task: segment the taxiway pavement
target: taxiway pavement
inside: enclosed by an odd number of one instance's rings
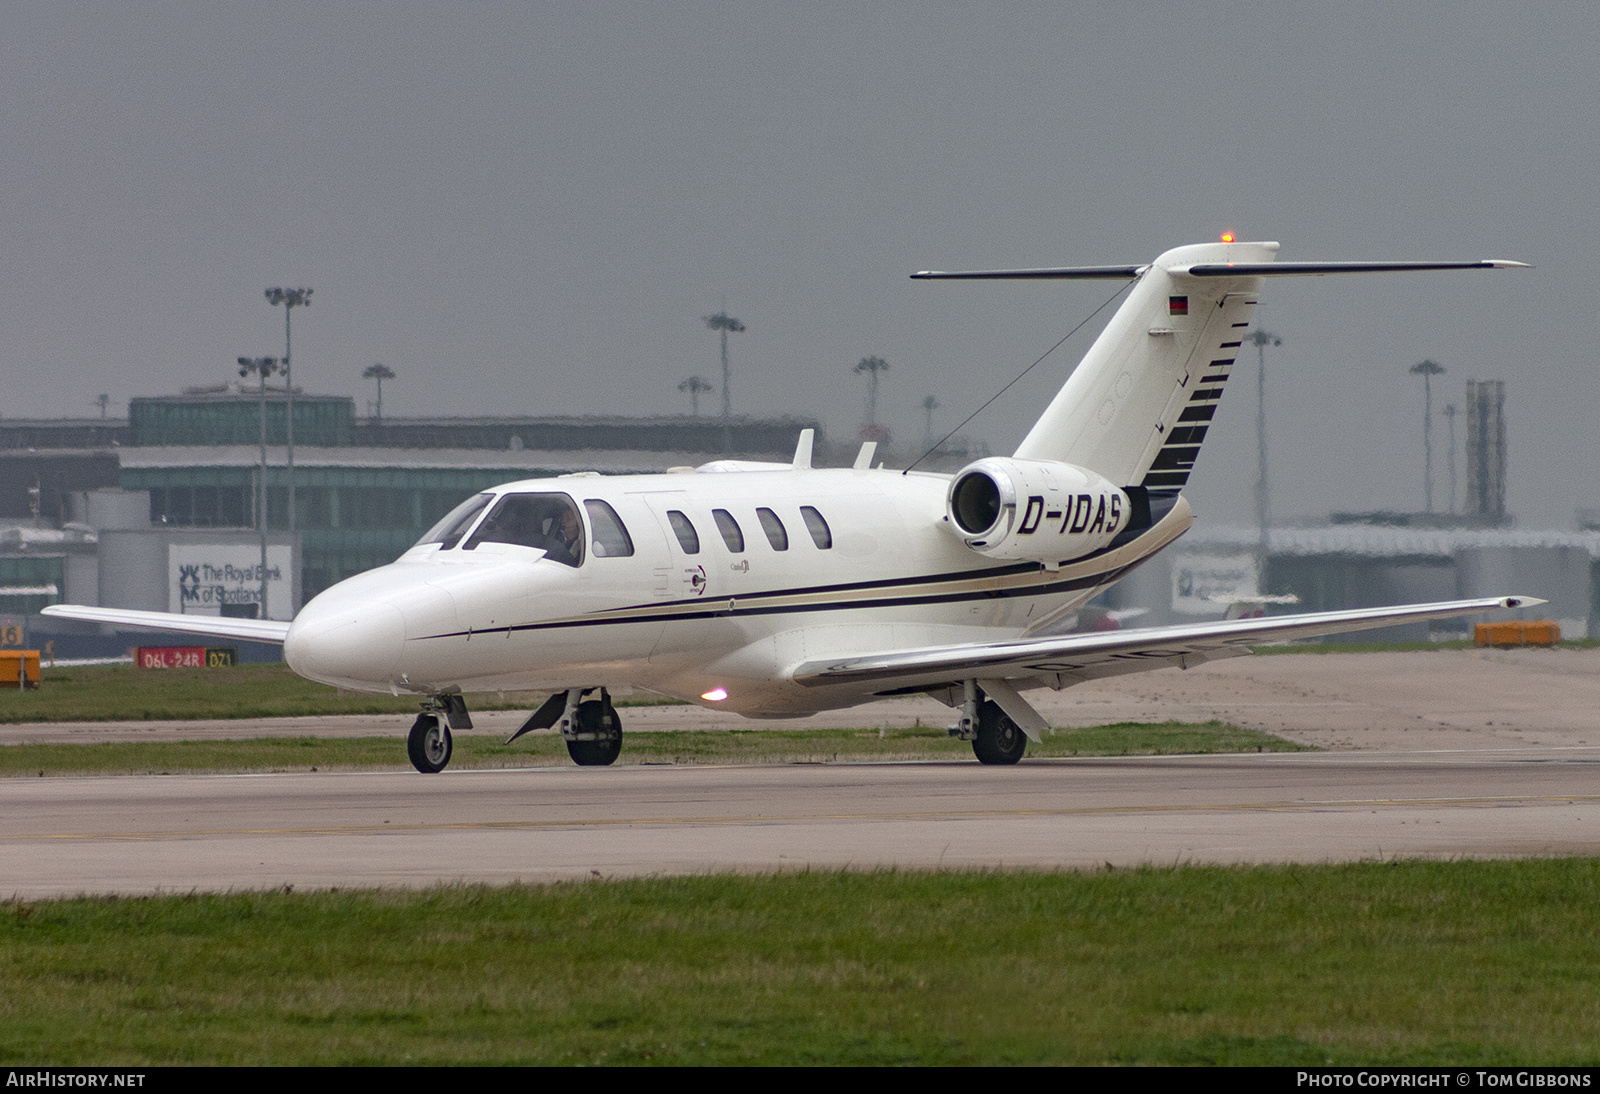
[[[402,886],[822,868],[1091,868],[1182,863],[1322,862],[1410,857],[1490,857],[1600,853],[1600,748],[1533,748],[1469,752],[1256,754],[1243,756],[1037,760],[1009,768],[984,768],[974,762],[696,767],[541,768],[514,771],[69,778],[0,780],[0,894],[30,899],[86,893],[142,893],[299,887]]]
[[[1098,682],[1057,694],[1031,693],[1054,725],[1219,718],[1328,749],[1319,753],[1039,760],[997,770],[968,762],[471,771],[74,778],[0,778],[0,897],[297,887],[396,886],[814,868],[1088,868],[1180,863],[1324,862],[1391,858],[1600,854],[1600,649],[1262,656]],[[395,734],[398,754],[405,726],[390,717],[210,723],[121,723],[0,727],[0,742],[169,739],[277,734]],[[950,711],[925,699],[896,701],[786,724],[856,726],[946,724]],[[626,708],[628,732],[752,725],[727,714],[680,706]],[[483,732],[507,733],[523,714],[479,714]]]
[[[1183,670],[1168,669],[1087,683],[1058,692],[1032,691],[1027,694],[1053,726],[1076,727],[1127,721],[1226,721],[1324,749],[1411,750],[1600,744],[1600,649],[1487,649],[1353,654],[1285,654],[1242,657]],[[405,715],[347,715],[328,717],[186,721],[143,721],[0,725],[0,744],[95,742],[310,735],[351,736],[404,735],[411,719]],[[792,721],[757,723],[726,712],[692,706],[624,707],[621,712],[626,731],[775,727],[888,727],[951,724],[954,713],[930,698],[903,698]],[[481,731],[504,738],[526,717],[526,711],[475,712]]]

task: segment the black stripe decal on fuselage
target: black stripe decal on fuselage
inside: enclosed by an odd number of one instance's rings
[[[899,597],[760,607],[737,606],[730,612],[724,600],[715,601],[720,607],[707,606],[706,610],[691,612],[657,612],[625,617],[617,616],[516,625],[512,627],[472,632],[477,634],[564,629],[576,627],[605,626],[695,620],[731,616],[767,616],[867,608],[916,606],[989,599],[993,600],[1045,595],[1096,587],[1118,579],[1135,565],[1131,565],[1093,575],[1013,589],[976,590],[960,593],[934,593]],[[462,637],[465,631],[429,637]]]
[[[414,641],[516,632],[706,619],[719,617],[775,615],[882,607],[912,606],[1045,595],[1089,588],[1115,581],[1151,556],[1147,555],[1127,565],[1076,578],[1053,580],[1011,588],[969,590],[956,593],[925,593],[895,597],[834,600],[792,605],[740,605],[739,601],[822,594],[837,591],[849,591],[989,579],[1034,571],[1048,574],[1036,563],[1021,563],[984,570],[784,590],[754,592],[707,601],[678,601],[668,605],[636,605],[606,610],[603,614],[580,618],[441,633],[422,637]],[[1074,561],[1081,563],[1127,545],[1120,543]],[[682,611],[683,605],[705,603],[703,610]],[[731,612],[727,606],[730,600],[736,603]]]

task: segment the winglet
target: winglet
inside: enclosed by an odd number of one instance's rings
[[[800,432],[792,464],[793,468],[797,470],[811,469],[815,430],[807,427]]]
[[[862,445],[853,465],[854,470],[866,470],[870,469],[877,445],[876,441],[865,441]]]

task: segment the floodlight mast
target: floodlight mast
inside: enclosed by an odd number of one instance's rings
[[[1412,375],[1423,375],[1425,390],[1424,427],[1425,468],[1424,482],[1425,512],[1433,514],[1433,489],[1431,447],[1431,377],[1446,372],[1445,367],[1430,359],[1425,359],[1407,369]]]
[[[282,370],[285,376],[287,401],[286,424],[288,495],[288,510],[287,527],[291,534],[296,530],[296,507],[294,461],[294,426],[293,389],[291,369],[291,314],[294,307],[310,306],[313,291],[310,287],[289,289],[274,287],[265,290],[265,295],[271,306],[283,306],[285,310],[285,353],[282,359]]]
[[[677,389],[681,392],[688,392],[691,398],[692,416],[698,418],[698,394],[711,392],[715,390],[710,381],[697,375],[688,378],[678,384]]]
[[[249,358],[241,356],[237,358],[240,378],[245,378],[252,374],[259,375],[259,419],[260,459],[258,474],[257,505],[257,517],[260,541],[261,562],[260,579],[260,606],[258,618],[267,619],[268,566],[267,559],[267,492],[266,473],[267,469],[265,397],[266,380],[276,369],[279,361],[270,357]]]
[[[715,315],[704,317],[704,321],[708,327],[720,333],[721,358],[723,383],[722,390],[722,412],[723,452],[728,455],[731,451],[731,425],[730,372],[727,335],[731,332],[742,332],[746,330],[745,324],[726,313],[725,309]]]
[[[1282,344],[1281,337],[1258,327],[1246,338],[1258,348],[1258,388],[1257,423],[1258,445],[1258,477],[1255,486],[1255,501],[1258,526],[1258,581],[1265,581],[1265,568],[1269,548],[1270,500],[1268,480],[1265,406],[1265,370],[1264,349],[1269,345],[1276,347]]]
[[[381,363],[376,363],[362,371],[362,378],[375,379],[377,384],[376,421],[378,425],[382,425],[382,384],[385,379],[393,379],[396,374],[387,366]]]
[[[862,439],[868,439],[867,434],[872,433],[872,439],[879,439],[877,432],[877,403],[880,374],[889,370],[889,363],[881,356],[872,355],[862,358],[859,363],[851,367],[852,371],[859,375],[865,375],[868,381],[867,420]]]

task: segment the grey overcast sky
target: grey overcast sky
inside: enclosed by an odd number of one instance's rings
[[[1600,7],[1588,4],[589,3],[11,4],[0,10],[0,416],[90,415],[99,392],[115,400],[232,378],[235,356],[282,353],[282,320],[261,295],[267,285],[314,286],[314,306],[295,314],[296,379],[309,390],[371,397],[360,370],[380,360],[395,370],[385,410],[404,415],[687,412],[676,384],[696,372],[719,381],[715,337],[700,320],[724,305],[750,328],[733,339],[735,412],[815,415],[840,440],[861,424],[865,384],[848,369],[868,353],[887,357],[880,414],[907,441],[921,438],[923,397],[938,397],[937,425],[952,426],[1100,304],[1115,285],[915,283],[916,268],[1126,263],[1220,234],[1282,241],[1284,260],[1508,257],[1536,263],[1535,271],[1309,279],[1273,283],[1256,318],[1285,341],[1269,358],[1269,433],[1277,514],[1422,505],[1421,387],[1405,369],[1425,356],[1446,366],[1434,401],[1460,403],[1467,378],[1507,381],[1511,505],[1526,526],[1571,526],[1574,507],[1600,507],[1594,297],[1600,122]],[[1255,455],[1253,366],[1230,389],[1189,491],[1204,521],[1248,521]],[[1007,453],[1088,343],[1076,337],[967,429]],[[1447,504],[1443,414],[1435,417],[1436,506]]]

